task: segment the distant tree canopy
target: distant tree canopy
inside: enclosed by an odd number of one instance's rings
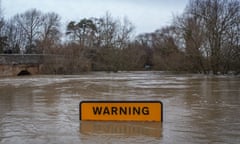
[[[42,53],[45,46],[49,47],[53,44],[57,44],[54,41],[60,40],[60,16],[55,13],[49,13],[43,14],[42,12],[35,9],[31,9],[21,14],[17,14],[12,18],[8,21],[6,21],[1,32],[1,35],[4,35],[7,39],[5,47],[4,46],[5,51],[11,51],[14,53]]]
[[[188,48],[188,52],[197,53],[192,50],[194,47],[198,49],[198,53],[199,59],[202,63],[201,56],[208,60],[208,67],[203,65],[202,66],[202,70],[211,69],[215,75],[219,72],[225,73],[234,67],[233,63],[237,63],[239,55],[239,51],[240,21],[240,0],[192,0],[186,10],[185,14],[185,18],[188,25],[186,25],[185,36],[186,34],[185,40],[189,42]],[[191,45],[190,43],[195,44],[195,46]]]
[[[46,73],[78,73],[82,71],[101,70],[107,71],[130,70],[157,70],[180,71],[199,73],[227,74],[228,72],[240,73],[240,0],[190,0],[185,10],[182,14],[175,17],[171,25],[160,28],[154,32],[142,34],[134,36],[134,26],[127,18],[119,19],[114,19],[108,11],[103,17],[97,18],[83,18],[78,21],[71,21],[65,26],[66,32],[61,31],[63,27],[60,22],[60,16],[55,13],[42,13],[41,11],[34,9],[29,10],[21,14],[17,14],[7,21],[0,15],[0,53],[33,53],[61,55],[64,57],[64,61],[56,61],[56,59],[46,60],[49,65],[45,67]]]

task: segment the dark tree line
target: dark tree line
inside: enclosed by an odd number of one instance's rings
[[[45,60],[46,64],[43,68],[44,72],[49,73],[66,73],[64,74],[78,73],[84,71],[108,71],[131,70],[144,70],[148,69],[157,70],[180,71],[199,73],[227,74],[228,72],[240,73],[240,2],[237,0],[190,0],[183,14],[175,17],[171,25],[166,26],[151,33],[147,33],[134,36],[134,26],[127,18],[121,19],[114,19],[109,12],[101,18],[84,18],[77,21],[72,21],[67,24],[65,33],[61,30],[63,26],[60,24],[60,16],[55,13],[43,13],[35,9],[29,10],[21,14],[17,14],[9,20],[5,20],[2,16],[0,19],[0,53],[14,53],[47,54],[52,55]]]
[[[197,61],[196,66],[202,71],[206,73],[212,71],[215,75],[219,72],[224,74],[231,70],[239,71],[240,65],[239,66],[240,50],[240,45],[239,41],[240,31],[240,1],[236,0],[192,0],[188,6],[185,13],[183,17],[184,20],[182,24],[183,33],[185,37],[186,46],[187,54],[189,54],[190,58],[193,57]]]
[[[35,9],[32,9],[32,10],[25,11],[27,12],[21,14],[17,14],[9,20],[5,21],[6,20],[2,19],[3,25],[0,32],[1,37],[5,38],[6,39],[1,39],[1,51],[7,53],[44,53],[44,48],[49,48],[49,47],[57,45],[59,43],[61,31],[60,33],[60,17],[58,14],[54,13],[42,13],[42,12]]]
[[[200,73],[226,74],[230,72],[240,73],[240,1],[236,0],[190,0],[183,14],[174,18],[172,25],[159,29],[152,33],[137,36],[137,41],[147,49],[148,57],[148,63],[152,64],[154,69],[162,70],[185,71]]]

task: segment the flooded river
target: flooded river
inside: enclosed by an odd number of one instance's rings
[[[0,144],[67,144],[89,144],[100,143],[104,144],[117,143],[140,143],[147,144],[155,143],[174,144],[172,143],[185,144],[189,143],[236,144],[240,143],[240,77],[224,76],[184,75],[177,74],[177,75],[160,72],[127,72],[111,73],[98,72],[86,74],[69,76],[37,76],[4,78],[0,78]],[[103,122],[79,121],[79,102],[83,100],[159,100],[163,102],[163,123],[153,122]]]

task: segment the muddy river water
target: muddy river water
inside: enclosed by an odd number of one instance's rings
[[[160,72],[125,72],[113,73],[96,72],[79,75],[49,76],[34,76],[22,77],[0,78],[0,144],[59,144],[63,143],[68,144],[88,144],[101,143],[105,144],[116,143],[140,143],[147,144],[155,143],[174,144],[172,143],[185,144],[190,143],[233,144],[240,144],[240,77],[228,76],[208,76],[202,75],[172,74]],[[163,102],[163,123],[153,122],[107,122],[79,121],[79,102],[83,100],[155,100]]]

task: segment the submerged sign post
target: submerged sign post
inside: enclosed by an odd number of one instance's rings
[[[101,121],[149,121],[162,122],[163,120],[163,107],[162,102],[158,101],[82,101],[79,106],[79,110],[80,120]]]

